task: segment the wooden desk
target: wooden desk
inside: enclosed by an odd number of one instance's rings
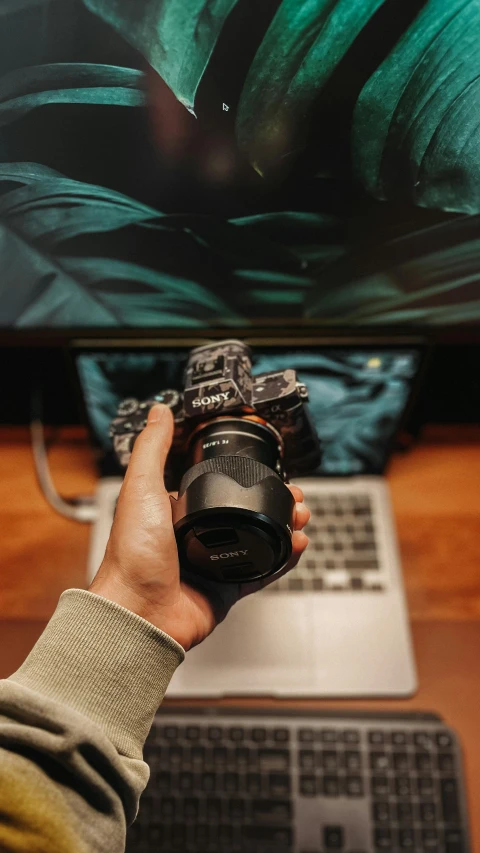
[[[284,702],[284,706],[317,708],[340,707],[399,710],[420,709],[437,711],[459,732],[465,748],[474,852],[480,849],[480,428],[430,428],[416,449],[394,459],[389,475],[403,563],[421,687],[413,699],[401,701],[324,701]],[[56,516],[45,504],[34,480],[27,430],[4,429],[0,433],[0,549],[2,565],[0,579],[0,678],[12,672],[26,656],[54,609],[60,593],[68,587],[83,587],[89,529]],[[65,494],[92,493],[95,483],[95,469],[82,430],[65,429],[50,457],[58,488]],[[263,700],[262,704],[275,705],[273,700]]]

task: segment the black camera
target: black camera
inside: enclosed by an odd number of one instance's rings
[[[178,491],[178,498],[171,497],[173,519],[181,567],[214,580],[241,583],[267,577],[280,571],[291,557],[295,501],[285,483],[289,477],[311,473],[321,462],[320,443],[307,408],[308,392],[292,369],[252,376],[252,351],[242,341],[228,340],[193,349],[185,370],[183,392],[167,389],[143,401],[131,397],[121,403],[111,428],[114,449],[121,465],[128,466],[135,439],[145,426],[149,409],[160,401],[171,408],[175,422],[174,438],[165,473],[165,482],[169,491]]]

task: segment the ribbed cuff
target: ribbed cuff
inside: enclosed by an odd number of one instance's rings
[[[107,735],[121,754],[133,758],[141,758],[143,745],[174,672],[185,656],[183,648],[173,639],[142,618],[117,604],[88,591],[73,589],[62,594],[55,612],[42,635],[20,669],[11,676],[11,680],[72,708],[95,722]]]

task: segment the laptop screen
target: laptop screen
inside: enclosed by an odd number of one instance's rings
[[[344,476],[381,473],[386,463],[392,441],[403,417],[421,361],[421,352],[415,348],[315,347],[291,347],[254,348],[253,373],[261,373],[287,367],[296,369],[300,378],[309,388],[310,409],[322,446],[322,464],[313,474]],[[120,400],[129,396],[145,398],[164,389],[182,387],[182,376],[189,349],[83,351],[75,357],[88,417],[95,439],[106,454],[112,454],[109,426]]]

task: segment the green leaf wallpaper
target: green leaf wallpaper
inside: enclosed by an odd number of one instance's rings
[[[300,322],[323,326],[417,326],[480,323],[480,6],[477,0],[416,0],[391,0],[263,0],[261,9],[253,0],[72,0],[72,15],[63,19],[63,38],[46,38],[42,61],[9,48],[9,12],[4,13],[0,44],[0,327],[127,327],[178,328]],[[50,21],[60,0],[37,0],[46,10]]]
[[[179,0],[172,2],[161,0],[85,0],[86,6],[109,23],[130,43],[139,50],[152,66],[162,77],[181,103],[190,111],[194,111],[195,95],[201,79],[214,48],[219,34],[226,19],[238,0]]]

